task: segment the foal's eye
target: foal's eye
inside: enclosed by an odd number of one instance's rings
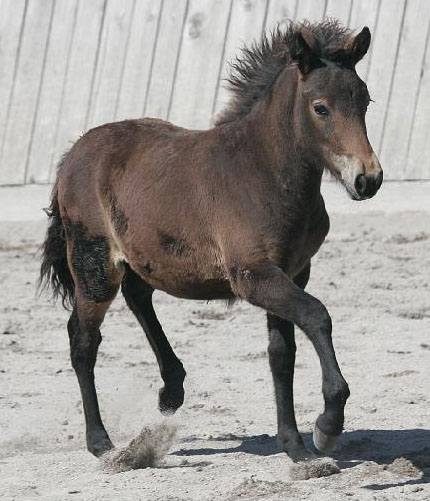
[[[318,104],[314,105],[314,110],[317,115],[322,116],[326,116],[330,113],[329,112],[328,108],[321,104]]]

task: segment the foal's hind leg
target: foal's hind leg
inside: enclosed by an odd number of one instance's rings
[[[182,364],[173,351],[164,333],[153,308],[152,299],[153,289],[148,285],[127,265],[127,270],[122,282],[122,291],[128,305],[144,330],[157,359],[164,384],[159,393],[159,409],[164,414],[169,414],[173,413],[183,404],[184,396],[183,381],[186,374]]]
[[[106,312],[118,291],[124,270],[122,265],[115,265],[111,257],[110,240],[100,231],[92,232],[81,223],[66,220],[67,255],[68,263],[75,285],[75,305],[68,324],[72,364],[77,376],[81,391],[86,424],[87,449],[97,457],[113,447],[102,421],[100,414],[94,380],[94,369],[99,345],[102,339],[99,328],[103,321]]]
[[[110,303],[97,304],[88,301],[83,298],[78,298],[68,323],[68,330],[70,342],[71,358],[72,365],[77,375],[82,397],[86,426],[87,449],[95,456],[99,456],[114,447],[105,429],[100,415],[96,390],[94,380],[94,369],[99,345],[102,339],[99,328]]]
[[[295,417],[293,393],[293,385],[296,345],[294,331],[294,324],[277,316],[268,313],[269,345],[268,349],[269,361],[273,378],[277,408],[278,436],[278,443],[287,454],[295,461],[312,458],[313,454],[307,450],[298,431]],[[310,266],[307,266],[294,280],[297,285],[304,289],[309,279]]]

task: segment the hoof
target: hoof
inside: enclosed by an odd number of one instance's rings
[[[159,409],[162,414],[168,416],[174,414],[179,407],[183,404],[184,398],[184,391],[182,387],[173,389],[164,387],[160,389],[159,394]]]
[[[97,457],[101,456],[114,448],[114,446],[110,439],[105,430],[97,430],[87,435],[87,445],[88,451]]]
[[[278,436],[278,444],[282,450],[286,453],[291,460],[296,463],[298,462],[305,461],[316,459],[318,457],[312,451],[308,450],[304,444],[302,437],[298,434],[297,437],[293,437],[283,439]]]
[[[323,453],[328,453],[333,451],[336,447],[338,436],[331,436],[326,434],[319,428],[316,423],[313,433],[313,441],[315,448],[319,451]]]

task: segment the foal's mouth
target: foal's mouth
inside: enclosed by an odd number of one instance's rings
[[[361,201],[364,199],[360,197],[356,191],[349,186],[349,184],[343,183],[344,186],[350,198],[355,201]]]
[[[364,163],[358,157],[351,155],[332,155],[332,162],[335,168],[337,178],[341,181],[345,188],[351,199],[356,201],[360,201],[372,198],[378,191],[382,183],[383,177],[383,173],[376,155],[372,152],[369,163],[369,167],[367,170]]]

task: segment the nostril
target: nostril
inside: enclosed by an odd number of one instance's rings
[[[355,181],[354,186],[357,192],[360,196],[364,195],[366,190],[367,182],[364,174],[361,174],[357,176]]]

